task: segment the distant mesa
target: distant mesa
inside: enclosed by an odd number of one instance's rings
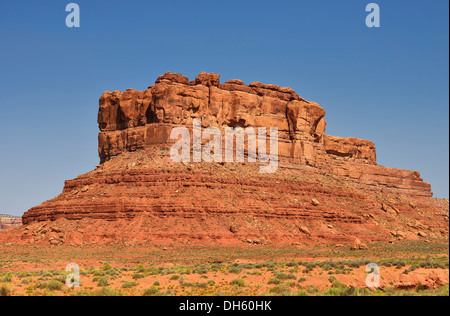
[[[19,217],[9,215],[1,214],[0,215],[0,230],[5,230],[9,228],[16,228],[21,226],[22,224],[22,219]]]

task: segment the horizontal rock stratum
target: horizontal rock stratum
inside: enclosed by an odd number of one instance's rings
[[[133,90],[106,92],[100,97],[98,117],[100,165],[93,171],[66,182],[62,195],[29,210],[23,217],[23,224],[30,225],[61,220],[74,223],[64,236],[52,236],[51,244],[93,240],[106,242],[120,238],[139,240],[195,240],[271,242],[294,242],[300,239],[337,241],[359,239],[364,241],[391,238],[390,231],[401,231],[411,238],[418,238],[418,230],[427,231],[430,236],[448,236],[448,223],[442,219],[448,215],[448,204],[433,200],[430,185],[421,179],[419,172],[377,166],[375,145],[371,141],[354,138],[345,138],[326,135],[325,111],[319,104],[302,99],[293,89],[254,81],[248,85],[237,79],[221,83],[218,74],[200,73],[193,82],[181,74],[167,73],[158,78],[154,85],[143,91]],[[201,119],[202,127],[278,127],[279,169],[273,174],[260,174],[255,163],[175,163],[170,159],[169,150],[176,140],[169,139],[172,128],[182,126],[192,130],[193,119]],[[32,229],[24,230],[22,241],[49,241],[39,225],[39,232]]]

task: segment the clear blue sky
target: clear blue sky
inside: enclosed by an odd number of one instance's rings
[[[28,209],[59,194],[65,181],[93,169],[99,161],[97,154],[97,113],[99,96],[106,90],[144,89],[165,71],[178,72],[193,78],[201,71],[220,73],[222,81],[237,78],[247,83],[258,81],[292,87],[303,97],[321,104],[327,110],[328,134],[363,138],[375,141],[380,165],[421,171],[423,178],[431,183],[436,197],[449,197],[449,21],[447,0],[390,0],[376,1],[381,7],[381,29],[370,29],[365,26],[365,7],[370,1],[359,0],[227,1],[147,1],[111,1],[84,0],[74,1],[81,7],[81,28],[67,29],[65,6],[72,1],[52,0],[40,1],[0,0],[0,108],[1,112],[0,197],[0,211],[20,216]]]

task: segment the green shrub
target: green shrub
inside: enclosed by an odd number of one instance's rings
[[[349,262],[347,264],[348,267],[355,268],[359,268],[361,266],[359,262],[353,261]]]
[[[12,292],[11,288],[7,285],[6,284],[2,284],[0,287],[0,296],[10,296],[10,295]]]
[[[385,287],[383,291],[384,291],[385,294],[389,296],[394,294],[395,292],[395,287],[391,286],[387,287]]]
[[[107,269],[109,270],[105,270],[105,273],[108,275],[112,276],[117,274],[116,270],[114,269]]]
[[[328,288],[323,292],[323,296],[344,296],[343,293],[344,293],[344,289],[340,288],[336,288],[332,287],[333,288]]]
[[[336,277],[332,276],[330,276],[328,280],[330,283],[336,282],[337,281]]]
[[[124,285],[123,283],[121,287],[124,288],[131,288],[137,286],[137,283],[133,281],[134,282],[125,282]]]
[[[100,287],[106,287],[110,285],[109,282],[109,278],[107,276],[104,276],[100,277],[94,278],[94,282],[97,281],[97,286]]]
[[[122,294],[121,292],[109,287],[103,287],[103,288],[96,292],[95,295],[96,296],[122,296]]]
[[[271,278],[268,282],[268,284],[278,285],[282,283],[279,279]]]
[[[367,296],[371,295],[370,290],[369,290],[366,288],[356,288],[352,286],[348,288],[343,292],[343,295],[348,296]]]
[[[245,285],[245,281],[242,279],[235,279],[230,282],[231,285],[235,285],[240,287],[244,287]]]
[[[254,271],[253,271],[249,274],[252,275],[262,275],[262,273],[256,270]]]
[[[322,267],[322,268],[324,271],[328,271],[332,269],[332,266],[328,264],[324,264]]]
[[[21,283],[24,284],[30,284],[30,280],[28,279],[22,279]]]
[[[136,280],[141,279],[145,277],[144,275],[139,273],[136,273],[132,275],[132,278]]]
[[[25,272],[20,272],[18,275],[19,278],[23,278],[31,276],[31,273],[27,272],[23,271]]]
[[[10,283],[12,280],[13,275],[12,272],[8,272],[7,274],[3,276],[3,277],[0,281],[0,282],[5,283]]]
[[[291,292],[289,286],[290,285],[285,284],[281,284],[275,287],[270,289],[269,292],[273,294],[276,294],[286,296],[291,294]]]
[[[316,287],[312,285],[309,285],[308,288],[307,292],[311,294],[315,294],[319,292],[319,289]]]
[[[63,284],[61,281],[55,279],[48,282],[42,283],[38,285],[37,284],[37,288],[42,289],[47,289],[51,291],[57,291],[62,290]]]
[[[205,266],[198,266],[200,267],[196,267],[193,271],[193,273],[198,274],[203,274],[201,275],[208,273],[208,268]]]
[[[444,264],[437,262],[422,262],[420,265],[421,268],[431,269],[435,269],[439,268],[444,269],[446,268]]]
[[[243,267],[245,269],[246,269],[250,270],[255,268],[255,264],[247,263],[248,264],[244,264]]]
[[[241,267],[237,266],[232,266],[228,268],[228,272],[232,273],[237,274],[241,273],[242,269]]]
[[[105,274],[105,272],[104,271],[100,271],[95,269],[90,271],[92,272],[91,273],[95,276],[104,276]]]
[[[155,296],[159,294],[159,292],[158,288],[157,288],[153,286],[153,287],[149,288],[151,289],[146,289],[143,294],[143,296]]]
[[[206,283],[197,283],[196,282],[195,287],[200,288],[207,288],[208,284]]]
[[[63,285],[64,284],[57,280],[52,280],[47,283],[46,288],[52,291],[58,291],[62,290]]]
[[[283,272],[278,272],[274,274],[277,279],[282,280],[287,280],[291,279],[292,280],[296,280],[296,276],[291,274],[281,273]]]
[[[109,264],[105,264],[102,269],[103,270],[105,271],[113,269],[111,268],[113,267]]]
[[[416,292],[421,292],[426,290],[426,288],[423,284],[419,284],[416,289]]]
[[[403,272],[405,274],[407,274],[416,270],[420,267],[419,265],[415,264],[414,264]]]
[[[344,284],[339,282],[340,281],[335,281],[332,283],[332,287],[335,288],[346,289],[347,287],[348,286]]]

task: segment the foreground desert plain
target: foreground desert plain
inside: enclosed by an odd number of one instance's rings
[[[280,247],[243,245],[239,247],[188,245],[181,246],[127,245],[104,246],[60,247],[1,246],[2,254],[0,280],[0,295],[65,296],[79,295],[90,296],[133,295],[137,296],[184,295],[208,296],[213,295],[291,295],[295,296],[322,295],[339,296],[368,295],[382,296],[391,295],[422,295],[449,296],[448,244],[439,242],[405,241],[394,244],[376,243],[370,244],[370,250],[356,251],[347,250],[351,245],[344,244],[340,247],[330,244],[319,247],[284,246]],[[371,261],[380,264],[381,289],[368,289],[365,284],[368,273],[365,268]],[[80,287],[68,288],[65,284],[68,273],[64,270],[68,262],[77,262],[80,267]]]
[[[449,295],[449,200],[432,198],[431,185],[421,180],[419,172],[382,167],[376,163],[375,145],[371,141],[325,135],[325,112],[318,104],[304,100],[291,89],[256,82],[246,85],[239,80],[231,80],[221,84],[219,75],[202,73],[192,82],[180,74],[166,73],[145,91],[106,92],[100,99],[99,116],[99,155],[102,163],[94,170],[65,183],[62,194],[26,212],[22,219],[25,225],[0,231],[0,295],[149,295],[249,295]],[[175,125],[191,128],[193,118],[202,119],[203,127],[279,127],[279,164],[276,172],[268,174],[260,173],[259,164],[247,162],[197,163],[174,163],[169,154],[174,141],[168,136]],[[68,288],[65,283],[69,272],[65,268],[72,262],[80,267],[80,287]],[[366,280],[370,272],[365,267],[374,262],[380,267],[380,288],[367,287]]]

